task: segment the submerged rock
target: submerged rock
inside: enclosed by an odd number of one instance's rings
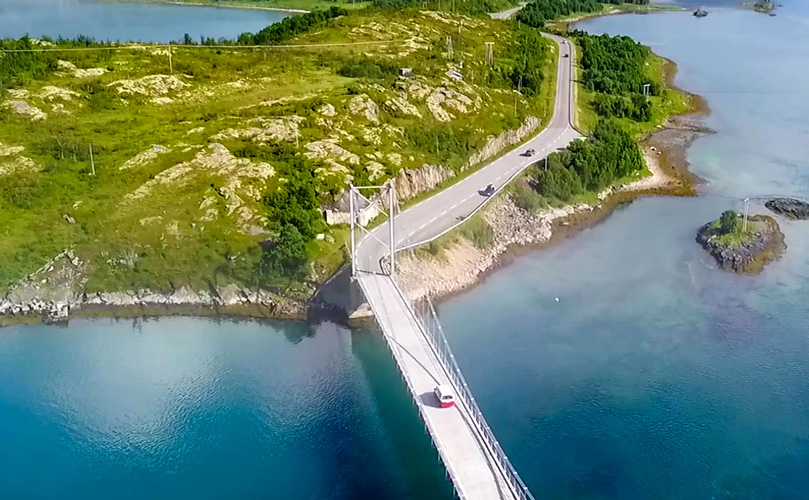
[[[786,248],[784,237],[777,223],[772,217],[761,215],[756,215],[748,218],[748,227],[746,232],[737,231],[730,235],[722,231],[719,220],[710,222],[702,226],[697,233],[696,241],[711,254],[722,269],[738,273],[753,274],[760,272],[766,264],[778,259],[782,255]]]
[[[775,198],[766,202],[765,205],[768,209],[777,214],[792,219],[804,220],[809,219],[809,203],[804,202],[796,199],[788,198]]]

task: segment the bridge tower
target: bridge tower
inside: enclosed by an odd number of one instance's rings
[[[398,211],[398,204],[394,182],[390,181],[380,186],[361,186],[349,185],[350,238],[351,272],[352,278],[356,277],[358,272],[376,272],[374,264],[363,260],[359,254],[361,245],[380,245],[386,249],[387,261],[380,266],[385,274],[395,276],[395,256],[396,246],[394,222],[395,216]],[[367,227],[378,217],[386,217],[384,224],[373,229]],[[356,231],[367,236],[358,240]]]

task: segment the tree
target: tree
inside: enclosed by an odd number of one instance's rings
[[[722,234],[729,234],[734,233],[738,231],[740,225],[738,215],[735,211],[729,210],[722,213],[720,220],[720,230]]]
[[[285,224],[281,229],[277,237],[270,247],[265,251],[264,260],[265,268],[268,272],[277,276],[296,277],[301,273],[307,258],[306,249],[306,241],[296,227],[291,224]]]

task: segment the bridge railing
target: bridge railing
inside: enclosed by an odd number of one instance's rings
[[[494,435],[468,386],[447,341],[435,310],[429,298],[421,300],[414,304],[401,289],[394,278],[394,285],[415,318],[419,327],[436,355],[456,392],[456,397],[467,409],[480,436],[483,445],[487,448],[503,475],[510,489],[517,499],[524,500],[534,500],[534,498],[510,461]]]

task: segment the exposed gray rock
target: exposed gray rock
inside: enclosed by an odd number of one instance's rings
[[[768,209],[777,214],[793,219],[804,220],[809,219],[809,203],[804,202],[796,199],[788,198],[775,198],[766,202],[765,205]]]

